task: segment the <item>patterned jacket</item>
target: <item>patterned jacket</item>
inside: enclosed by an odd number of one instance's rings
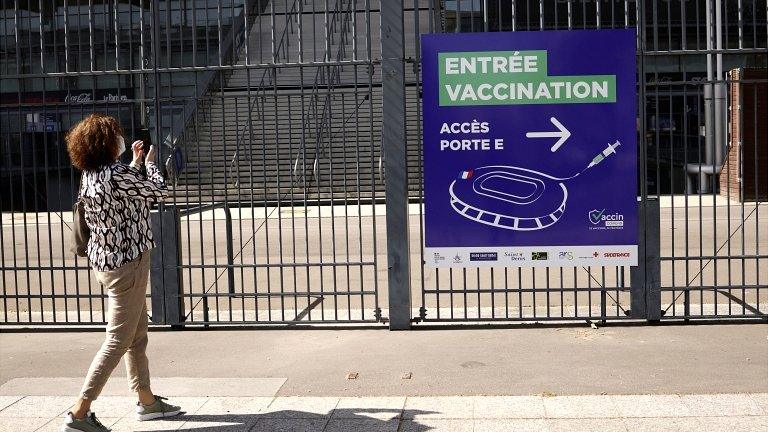
[[[87,254],[93,268],[98,271],[110,271],[138,258],[141,253],[151,249],[155,246],[150,223],[150,206],[163,199],[166,193],[163,179],[155,163],[147,161],[146,166],[146,176],[137,168],[117,162],[103,167],[99,170],[84,172],[79,193],[84,203],[85,219],[91,233],[87,248]]]

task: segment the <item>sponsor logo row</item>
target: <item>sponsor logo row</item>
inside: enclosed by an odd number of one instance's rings
[[[598,252],[596,251],[589,255],[577,255],[572,251],[561,251],[556,254],[544,251],[535,251],[533,252],[504,252],[500,254],[497,252],[470,252],[469,257],[469,262],[496,261],[508,262],[535,261],[570,261],[575,258],[584,259],[615,258],[626,258],[630,257],[630,252]],[[458,254],[448,257],[439,253],[433,253],[434,264],[440,263],[449,260],[456,264],[465,263],[465,258]]]

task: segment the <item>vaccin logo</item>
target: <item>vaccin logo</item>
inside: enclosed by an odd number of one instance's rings
[[[601,210],[593,209],[588,214],[589,222],[596,226],[589,229],[622,229],[624,224],[624,215],[620,213],[605,214],[606,209],[605,208]]]

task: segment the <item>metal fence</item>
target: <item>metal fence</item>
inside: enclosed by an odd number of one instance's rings
[[[766,128],[768,39],[765,1],[673,0],[644,1],[546,0],[386,0],[109,0],[3,1],[0,18],[0,149],[2,325],[103,324],[106,294],[89,272],[88,263],[67,253],[73,193],[79,177],[69,164],[64,147],[65,130],[92,111],[118,116],[131,138],[143,124],[153,130],[172,194],[152,217],[159,246],[154,252],[148,297],[154,323],[172,325],[346,323],[389,323],[393,329],[430,322],[736,318],[765,319],[768,222],[764,216],[768,176],[768,132]],[[423,33],[618,28],[637,27],[640,160],[641,262],[639,267],[435,269],[424,268],[419,35]]]
[[[759,215],[765,204],[768,130],[759,118],[766,115],[766,46],[766,2],[672,1],[541,1],[443,2],[454,6],[442,14],[445,32],[564,30],[637,27],[640,166],[639,192],[641,220],[640,247],[641,263],[637,268],[613,267],[466,269],[437,270],[425,268],[423,253],[413,283],[422,288],[419,321],[430,322],[588,319],[586,320],[728,318],[766,318],[765,294],[768,283],[760,273],[767,269],[765,246],[768,242],[768,222]],[[423,241],[424,228],[422,223],[415,226]],[[417,143],[421,133],[415,133],[407,142]],[[417,100],[407,108],[420,112]]]

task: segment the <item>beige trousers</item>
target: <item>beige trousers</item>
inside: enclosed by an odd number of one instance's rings
[[[126,354],[126,368],[131,391],[150,388],[150,380],[146,350],[148,339],[147,332],[148,322],[145,296],[149,273],[150,255],[148,250],[138,258],[114,270],[102,272],[95,271],[96,278],[108,292],[108,320],[105,340],[91,364],[81,392],[81,398],[93,401],[98,397],[112,372],[118,364],[121,358]]]

